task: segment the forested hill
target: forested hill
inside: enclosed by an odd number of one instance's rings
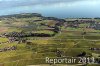
[[[37,13],[21,13],[23,14],[18,14],[8,15],[0,16],[0,18],[9,18],[13,17],[18,18],[24,18],[37,17],[42,17],[42,15]]]
[[[8,15],[0,16],[0,19],[9,18],[28,18],[37,17],[41,17],[42,20],[54,20],[60,22],[66,22],[65,19],[62,19],[54,17],[47,17],[40,15],[42,14],[36,13],[21,13],[23,14],[18,14]]]

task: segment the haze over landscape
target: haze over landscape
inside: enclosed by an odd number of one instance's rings
[[[40,13],[44,15],[45,16],[49,16],[63,18],[71,17],[71,18],[75,17],[73,18],[84,17],[100,17],[99,12],[100,14],[100,8],[99,10],[100,4],[100,0],[0,0],[0,15],[8,15],[12,14],[27,13]]]
[[[100,13],[100,0],[0,0],[0,66],[100,66]]]

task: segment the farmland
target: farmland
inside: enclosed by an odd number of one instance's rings
[[[45,66],[46,63],[45,60],[46,57],[54,58],[59,57],[65,56],[66,57],[76,57],[81,54],[85,52],[85,55],[81,56],[88,57],[94,57],[95,59],[99,59],[98,63],[94,64],[84,64],[87,66],[99,66],[100,60],[100,30],[96,30],[98,29],[95,27],[94,27],[94,22],[98,24],[100,23],[98,23],[100,20],[98,19],[83,19],[79,19],[79,21],[75,22],[72,20],[78,20],[76,19],[66,19],[48,18],[48,19],[38,14],[37,17],[35,14],[35,16],[27,17],[27,13],[26,15],[25,13],[24,17],[19,17],[21,16],[16,17],[12,16],[8,17],[1,17],[0,26],[0,35],[1,33],[0,42],[0,66],[20,66],[37,65]],[[14,50],[9,49],[9,50],[6,48],[14,46],[15,46],[18,48]],[[82,65],[77,65],[77,63],[75,64],[71,64],[74,66],[80,66]],[[57,51],[62,52],[58,54]],[[7,50],[2,50],[4,48]],[[59,66],[64,66],[63,64]],[[82,21],[82,23],[81,24],[80,20]],[[85,20],[84,23],[82,20]],[[47,64],[46,66],[49,65],[51,64]],[[93,24],[93,25],[89,25],[92,24]],[[35,36],[34,34],[35,32]],[[95,47],[95,51],[94,49]],[[70,66],[70,64],[68,65]],[[29,16],[29,13],[28,15]]]

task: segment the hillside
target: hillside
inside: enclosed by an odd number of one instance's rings
[[[72,65],[76,66],[79,65],[79,66],[84,65],[89,66],[99,65],[100,61],[100,20],[91,18],[92,19],[71,19],[73,18],[62,19],[54,17],[46,17],[36,13],[27,13],[23,14],[19,14],[3,16],[0,16],[0,66],[22,66],[33,65],[37,65],[41,64],[46,65],[45,59],[46,57],[55,58],[62,58],[66,57],[69,58],[73,57],[77,58],[77,61],[79,60],[79,57],[86,57],[92,58],[93,56],[92,62],[88,63],[89,62],[80,63],[80,65],[78,63],[79,62],[75,62],[75,64],[66,64],[68,65]],[[48,65],[52,64],[53,66],[53,63],[48,63]],[[93,64],[95,63],[91,63],[95,61],[97,63]]]

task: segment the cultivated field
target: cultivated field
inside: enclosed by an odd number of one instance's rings
[[[90,23],[86,24],[88,23],[82,24],[84,23],[80,24],[79,23],[79,27],[72,27],[68,26],[67,28],[64,24],[56,25],[60,28],[59,29],[54,26],[58,23],[59,23],[58,21],[51,19],[53,20],[44,20],[40,17],[38,17],[34,16],[36,17],[24,18],[5,18],[7,19],[2,18],[0,24],[1,25],[0,28],[1,37],[0,38],[0,66],[35,66],[33,65],[41,66],[65,66],[81,66],[84,64],[76,64],[78,63],[72,64],[64,64],[58,65],[60,64],[55,65],[51,64],[52,65],[48,64],[46,65],[45,58],[48,57],[52,58],[63,57],[77,57],[83,53],[85,52],[85,55],[81,56],[84,57],[93,57],[100,60],[100,30],[98,30],[91,28],[85,28],[90,25]],[[87,64],[86,62],[85,66],[99,66],[99,63],[93,64]],[[22,35],[14,36],[12,35],[16,35],[18,34],[23,34],[26,36],[19,37]],[[13,50],[12,49],[8,49],[13,46],[17,48]],[[27,40],[24,42],[19,40],[22,40],[25,39]],[[36,33],[36,35],[31,35],[29,34],[33,34]],[[16,37],[17,39],[18,40],[14,40]],[[99,22],[100,20],[96,20]],[[69,19],[66,19],[66,20],[70,20]],[[7,35],[3,34],[6,33]],[[74,19],[70,19],[71,20],[73,20]],[[95,47],[97,49],[94,49]],[[28,34],[27,36],[25,35]],[[15,38],[13,39],[11,38]],[[91,49],[92,47],[93,49]],[[57,52],[58,51],[60,52]]]

